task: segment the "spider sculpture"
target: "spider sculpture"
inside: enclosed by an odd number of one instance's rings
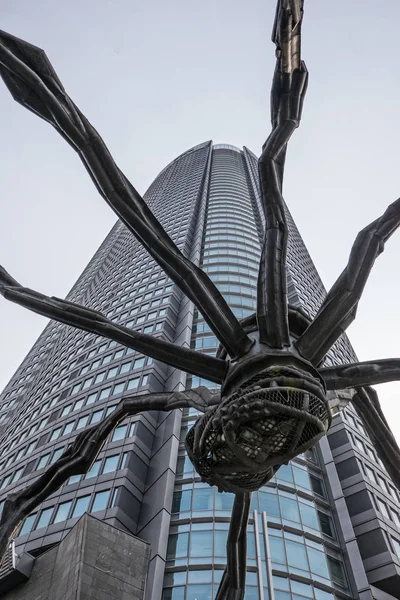
[[[331,421],[328,391],[350,388],[353,402],[362,417],[392,479],[400,488],[400,451],[380,408],[376,393],[368,385],[400,379],[400,359],[383,360],[330,367],[323,367],[325,355],[354,318],[359,300],[370,271],[385,242],[400,224],[400,199],[390,205],[384,214],[358,234],[347,265],[311,321],[300,309],[288,306],[286,291],[286,253],[288,233],[282,196],[282,182],[287,144],[293,132],[299,125],[308,78],[306,66],[300,58],[301,26],[303,14],[303,0],[278,0],[273,35],[277,59],[271,94],[272,131],[265,143],[259,161],[260,188],[266,223],[259,270],[256,314],[239,322],[220,293],[205,273],[180,252],[135,189],[114,162],[101,137],[68,96],[45,54],[42,50],[4,32],[0,33],[0,73],[15,99],[51,124],[77,152],[101,195],[167,274],[197,307],[220,342],[216,358],[190,350],[110,322],[97,311],[24,288],[4,270],[0,269],[0,291],[4,297],[42,315],[113,340],[168,364],[221,385],[220,394],[213,394],[205,387],[180,392],[151,394],[123,399],[114,412],[101,422],[80,434],[62,456],[28,488],[8,495],[0,524],[0,554],[4,553],[9,539],[22,519],[73,475],[86,472],[114,427],[127,416],[150,410],[169,411],[176,408],[196,407],[202,414],[186,437],[187,452],[201,478],[221,491],[236,493],[227,545],[227,565],[216,600],[241,600],[244,593],[246,565],[246,533],[251,493],[268,482],[280,466],[312,446],[328,431]]]

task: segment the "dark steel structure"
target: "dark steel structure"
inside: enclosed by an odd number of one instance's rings
[[[116,324],[98,312],[69,301],[49,297],[22,286],[1,267],[0,274],[0,291],[5,298],[55,320],[110,339],[172,366],[221,385],[221,393],[213,394],[203,386],[182,392],[160,393],[124,398],[112,414],[77,436],[73,444],[33,484],[9,496],[4,506],[0,524],[0,550],[3,554],[15,528],[32,509],[56,490],[70,477],[88,470],[111,432],[127,416],[150,410],[167,411],[177,408],[195,408],[202,413],[186,437],[187,452],[202,480],[223,491],[236,493],[228,539],[227,566],[217,594],[217,600],[239,600],[244,596],[246,570],[246,530],[252,493],[268,482],[282,465],[314,445],[329,431],[332,416],[326,391],[350,389],[353,401],[393,481],[400,489],[399,466],[400,451],[381,410],[377,396],[369,385],[400,379],[400,361],[396,359],[336,366],[324,366],[325,356],[354,318],[359,300],[370,271],[385,242],[400,224],[400,199],[390,205],[383,215],[359,233],[353,246],[348,264],[312,319],[297,307],[288,305],[286,263],[288,228],[282,194],[282,183],[287,145],[292,134],[299,125],[308,79],[307,69],[300,56],[301,26],[303,15],[303,0],[279,0],[273,34],[277,50],[277,63],[271,93],[272,132],[264,144],[258,167],[265,226],[258,277],[256,314],[239,321],[209,277],[179,250],[143,200],[114,162],[100,136],[68,96],[43,51],[6,33],[0,33],[0,73],[15,99],[54,126],[79,155],[101,195],[169,277],[196,306],[221,344],[216,357],[190,350]]]

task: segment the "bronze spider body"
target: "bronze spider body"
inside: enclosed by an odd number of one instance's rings
[[[227,567],[216,600],[242,600],[244,592],[246,565],[246,527],[249,513],[251,492],[265,484],[282,464],[314,445],[327,431],[332,421],[327,392],[350,388],[353,401],[393,480],[400,489],[400,451],[381,410],[376,393],[369,385],[400,379],[400,358],[331,367],[323,367],[325,355],[354,318],[359,300],[371,269],[385,242],[400,224],[400,199],[390,205],[383,215],[359,233],[351,251],[348,264],[328,294],[312,322],[301,309],[288,306],[286,292],[286,252],[288,235],[282,195],[283,172],[288,141],[299,124],[308,80],[307,70],[300,57],[301,26],[303,15],[303,0],[278,0],[273,34],[277,59],[271,94],[272,131],[265,143],[259,161],[260,188],[266,223],[259,270],[256,313],[239,322],[220,293],[205,273],[180,252],[132,185],[114,162],[101,137],[68,96],[44,52],[38,48],[0,31],[0,73],[15,99],[51,124],[77,152],[101,195],[167,274],[195,304],[221,344],[216,357],[183,348],[114,323],[97,311],[24,288],[0,266],[0,291],[5,298],[53,319],[113,340],[187,372],[221,384],[221,394],[213,394],[205,387],[173,393],[160,393],[124,398],[113,413],[98,424],[84,431],[53,465],[26,489],[8,496],[0,523],[0,556],[4,553],[10,538],[22,519],[73,475],[86,472],[114,427],[127,416],[148,410],[168,411],[177,408],[195,407],[202,413],[186,437],[187,452],[201,478],[218,489],[236,494],[228,540]]]

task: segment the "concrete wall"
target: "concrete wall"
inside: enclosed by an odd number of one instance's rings
[[[5,600],[143,600],[150,552],[148,544],[89,515],[85,514],[58,545],[36,558],[32,573],[28,581],[7,592],[2,593],[0,579],[0,597]]]

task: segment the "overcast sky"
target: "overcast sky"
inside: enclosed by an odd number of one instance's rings
[[[276,0],[117,0],[67,0],[0,0],[0,27],[44,49],[71,97],[102,135],[120,167],[142,194],[165,164],[190,147],[208,139],[248,147],[257,154],[269,132],[269,92],[275,61],[270,35]],[[400,6],[399,0],[306,0],[303,33],[303,57],[311,74],[301,126],[290,143],[283,194],[326,287],[330,287],[343,268],[356,234],[400,195],[400,168],[398,144],[400,129],[400,37],[398,33]],[[77,156],[61,137],[47,124],[14,102],[4,85],[0,83],[0,263],[23,284],[50,295],[65,296],[114,223],[114,214],[98,195]],[[377,261],[361,301],[356,321],[347,331],[360,360],[400,356],[400,229]],[[0,388],[5,385],[40,333],[47,320],[0,299]],[[377,386],[385,412],[400,442],[400,383]]]

